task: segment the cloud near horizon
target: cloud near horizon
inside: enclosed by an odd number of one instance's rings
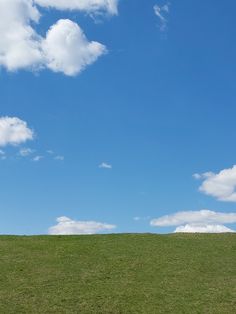
[[[9,71],[15,71],[23,69],[37,71],[44,69],[49,69],[55,72],[61,72],[69,76],[74,76],[78,74],[82,71],[89,65],[93,63],[101,56],[107,52],[106,47],[101,43],[94,41],[89,41],[78,24],[68,19],[61,19],[51,26],[44,37],[37,33],[33,26],[39,23],[41,15],[35,3],[46,6],[64,9],[72,9],[81,10],[87,12],[94,12],[107,10],[111,14],[116,12],[117,6],[117,1],[113,0],[109,0],[57,1],[50,1],[14,0],[0,0],[0,67],[4,67]]]
[[[229,233],[235,232],[235,231],[223,225],[199,224],[185,224],[187,225],[177,227],[174,232],[175,233],[226,233],[231,232]]]
[[[58,224],[49,228],[48,233],[51,235],[72,235],[95,234],[106,231],[112,230],[116,228],[116,226],[114,225],[92,221],[79,221],[73,220],[67,217],[63,216],[56,219],[57,223]]]
[[[156,219],[151,220],[150,225],[156,227],[164,227],[177,226],[174,232],[203,232],[208,233],[208,232],[212,233],[225,232],[234,232],[234,231],[224,226],[224,224],[231,224],[236,223],[236,213],[224,213],[207,210],[201,210],[199,211],[184,211],[169,215],[166,215]]]
[[[28,127],[26,122],[16,117],[11,117],[5,116],[7,117],[0,117],[0,148],[1,146],[14,145],[18,145],[22,143],[24,143],[29,140],[33,140],[34,136],[34,131]]]

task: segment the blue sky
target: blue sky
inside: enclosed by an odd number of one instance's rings
[[[42,19],[31,24],[36,33],[44,38],[48,29],[60,19],[68,19],[80,26],[89,41],[95,41],[102,44],[107,49],[81,71],[77,69],[72,75],[46,65],[25,67],[18,65],[13,69],[0,58],[0,115],[3,119],[7,117],[16,117],[27,123],[27,128],[34,131],[33,139],[19,142],[17,146],[9,142],[0,147],[5,157],[0,162],[1,179],[0,184],[1,214],[0,234],[45,234],[51,226],[55,226],[58,216],[85,222],[93,221],[117,226],[109,232],[171,232],[176,228],[169,224],[152,226],[149,221],[167,215],[172,215],[178,212],[200,211],[204,209],[216,213],[234,214],[236,206],[233,191],[236,185],[234,169],[236,150],[234,143],[236,128],[235,124],[236,106],[235,82],[236,78],[235,1],[229,0],[226,7],[219,1],[192,2],[187,0],[179,1],[148,1],[120,0],[118,4],[118,15],[110,12],[90,13],[89,9],[68,11],[37,6]],[[202,223],[207,224],[212,222],[185,218],[180,224]],[[236,226],[236,219],[232,218],[227,227],[234,230]],[[159,7],[164,20],[154,13],[154,5]],[[32,149],[27,156],[21,156],[20,149]],[[222,225],[226,222],[217,218],[216,223]],[[18,45],[14,43],[10,47],[14,52]],[[103,163],[112,167],[98,167]],[[2,4],[7,11],[7,1]],[[0,23],[0,33],[5,28]],[[161,10],[166,4],[169,10]],[[3,51],[0,43],[0,56]],[[206,175],[206,171],[215,173]]]

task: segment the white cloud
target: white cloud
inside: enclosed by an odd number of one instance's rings
[[[163,5],[161,9],[162,9],[163,12],[167,12],[168,14],[170,5],[169,1],[167,4]]]
[[[193,173],[193,178],[197,180],[201,179],[202,177],[200,174],[196,173],[194,175]]]
[[[134,222],[135,221],[139,221],[144,220],[142,221],[146,220],[149,220],[150,218],[150,216],[143,217],[135,216],[137,217],[133,217]]]
[[[41,70],[47,68],[55,72],[63,72],[64,74],[73,76],[79,73],[89,65],[96,61],[98,57],[106,52],[106,46],[94,41],[89,42],[79,25],[69,20],[60,20],[49,29],[45,38],[38,34],[33,27],[40,19],[40,13],[33,0],[0,0],[0,65],[10,71],[15,71],[21,69]]]
[[[205,179],[210,177],[215,174],[212,172],[204,172],[206,173],[199,174],[197,173],[193,174],[193,176],[196,180]]]
[[[33,139],[34,135],[34,133],[32,129],[28,128],[27,123],[24,121],[16,117],[0,117],[0,146],[13,145],[17,145]]]
[[[198,211],[184,211],[175,213],[170,215],[166,215],[156,219],[151,220],[150,224],[153,226],[159,227],[178,226],[174,232],[187,232],[187,230],[192,230],[192,232],[229,232],[230,229],[221,224],[231,224],[236,223],[236,213],[226,213],[218,212],[207,210],[202,210]]]
[[[117,8],[118,2],[118,0],[35,0],[35,4],[36,3],[41,6],[46,7],[50,7],[55,8],[59,10],[75,10],[84,11],[89,13],[98,12],[103,12],[103,11],[113,15],[113,14],[117,14],[118,10]]]
[[[2,150],[0,148],[0,160],[5,160],[6,158],[6,153]]]
[[[44,157],[39,155],[37,156],[35,156],[32,160],[36,162],[37,162],[43,159]]]
[[[104,162],[100,164],[99,167],[99,168],[108,169],[112,169],[112,165]]]
[[[21,148],[19,152],[19,155],[23,157],[26,157],[32,154],[33,152],[34,154],[34,150],[33,150],[29,148]]]
[[[60,217],[56,219],[57,223],[58,224],[49,228],[48,233],[51,235],[64,235],[83,234],[93,234],[114,229],[117,226],[93,221],[76,221],[71,219],[67,217]]]
[[[56,160],[63,161],[64,160],[64,156],[58,155],[53,158]]]
[[[221,201],[234,202],[236,202],[236,166],[235,164],[232,168],[226,169],[223,170],[218,173],[209,172],[199,175],[199,179],[203,179],[203,181],[199,189],[202,192],[208,195],[212,196]]]
[[[51,155],[55,154],[53,153],[55,152],[51,150],[47,150],[46,152]]]
[[[228,223],[226,224],[232,223],[236,223],[236,213],[224,213],[207,210],[201,210],[199,211],[186,211],[178,212],[174,214],[168,215],[163,216],[159,218],[151,220],[151,225],[154,226],[176,226],[187,223]]]
[[[45,40],[43,41],[42,46],[44,52],[47,60],[47,67],[55,72],[62,72],[68,75],[72,76],[80,73],[83,69],[97,60],[97,58],[106,52],[106,48],[102,44],[93,41],[91,42],[88,41],[79,25],[69,20],[59,20],[56,24],[52,26],[48,32]]]
[[[33,4],[31,0],[0,0],[0,67],[1,65],[12,71],[23,68],[31,68],[38,67],[42,60],[42,55],[40,47],[40,38],[31,26],[31,22],[38,23],[40,16],[38,9]]]
[[[161,31],[165,31],[167,28],[168,21],[166,17],[166,16],[169,12],[170,3],[169,2],[162,6],[156,4],[153,8],[154,10],[155,15],[159,18],[160,22],[160,29]]]
[[[223,225],[219,225],[203,224],[185,224],[187,225],[177,227],[174,232],[177,233],[221,233],[236,232],[233,230],[228,228]]]

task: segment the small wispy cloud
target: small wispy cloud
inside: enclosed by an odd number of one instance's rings
[[[6,153],[2,150],[0,150],[0,160],[5,160],[6,158]]]
[[[22,157],[35,162],[38,162],[44,158],[51,159],[57,161],[62,161],[65,159],[64,156],[57,153],[51,149],[44,151],[38,151],[37,149],[33,149],[22,145],[25,145],[25,142],[35,139],[35,133],[33,129],[29,128],[27,122],[24,121],[16,117],[0,116],[0,160],[4,160],[6,159],[13,160],[17,159],[18,160],[22,159],[18,157]],[[5,148],[7,146],[13,146],[15,152],[9,152],[9,156],[6,155]]]
[[[32,159],[34,162],[38,162],[44,158],[44,157],[39,155],[37,156],[36,156]]]
[[[159,5],[157,4],[153,7],[155,15],[159,18],[160,22],[160,30],[162,31],[166,31],[168,27],[168,21],[167,16],[169,12],[170,8],[170,2],[167,2],[167,3],[163,5]]]
[[[46,152],[51,155],[55,154],[54,153],[54,151],[52,150],[47,150]]]
[[[132,220],[137,221],[143,221],[151,219],[150,218],[150,216],[143,217],[137,216],[132,218],[134,219]]]
[[[15,153],[17,154],[12,155],[10,159],[13,160],[19,157],[20,157],[36,162],[38,162],[43,159],[48,160],[60,161],[64,161],[65,159],[66,158],[62,155],[57,155],[54,151],[50,150],[42,151],[41,152],[36,150],[37,149],[33,149],[26,147],[22,147]],[[2,160],[6,159],[6,153],[2,150],[0,148],[0,160]]]
[[[21,148],[19,151],[19,155],[23,157],[26,157],[34,153],[34,150],[33,150],[29,148]]]
[[[112,169],[112,165],[105,162],[102,162],[99,166],[99,168],[104,169]]]
[[[53,158],[55,159],[53,160],[64,161],[65,157],[64,159],[64,156],[60,155],[58,155]]]
[[[197,180],[200,180],[202,178],[201,174],[195,173],[194,175],[193,173],[193,178]]]

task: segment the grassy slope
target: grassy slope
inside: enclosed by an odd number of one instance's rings
[[[236,234],[208,235],[186,234],[166,235],[136,234],[124,235],[102,235],[98,236],[12,237],[0,236],[0,313],[102,313],[146,314],[165,313],[181,313],[192,314],[197,313],[230,314],[236,313]]]

